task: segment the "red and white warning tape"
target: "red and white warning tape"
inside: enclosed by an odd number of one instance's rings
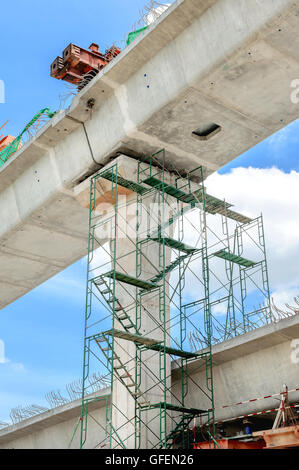
[[[241,419],[254,416],[261,415],[278,411],[279,409],[280,408],[276,408],[268,410],[252,413],[247,414],[232,418],[228,418],[223,420],[220,420],[214,424],[217,424],[230,421]],[[284,408],[286,409],[299,407],[299,404],[295,405],[290,405]]]
[[[261,400],[269,398],[281,396],[297,391],[299,391],[299,387],[294,389],[283,392],[280,392],[265,396],[251,399],[240,402],[223,405],[214,408],[214,410],[221,409],[223,409],[235,406],[240,405],[246,404]],[[210,411],[212,411],[212,409],[207,410]]]

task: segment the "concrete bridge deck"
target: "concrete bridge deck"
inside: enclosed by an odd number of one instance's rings
[[[0,168],[0,308],[4,307],[85,255],[87,250],[88,211],[80,206],[74,194],[75,187],[109,160],[120,153],[140,158],[165,147],[167,153],[168,163],[186,171],[202,164],[210,174],[298,117],[298,107],[290,103],[291,81],[298,76],[299,62],[298,32],[299,22],[299,0],[177,0],[153,25],[129,46],[84,89],[75,97],[69,109],[60,112],[35,137]],[[222,130],[208,140],[198,140],[191,132],[208,123],[216,123]],[[92,97],[96,102],[91,113],[87,104]]]

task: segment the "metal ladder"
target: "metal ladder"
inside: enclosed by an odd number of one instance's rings
[[[155,283],[161,281],[159,280],[163,279],[164,275],[170,272],[174,269],[179,265],[181,261],[189,257],[191,255],[184,255],[179,257],[167,266],[166,266],[164,271],[162,271],[155,276],[156,277],[151,278],[151,281]]]
[[[166,447],[167,449],[171,449],[174,440],[177,434],[180,433],[186,432],[190,423],[194,417],[194,416],[195,415],[191,414],[186,415],[184,414],[178,422],[172,431],[167,435],[166,440]],[[161,449],[163,448],[162,444],[159,448]]]
[[[138,385],[127,368],[113,348],[112,343],[109,339],[109,336],[103,335],[95,339],[95,340],[109,364],[111,365],[113,359],[113,373],[126,388],[129,393],[136,402],[140,408],[149,406],[150,403],[145,399],[144,394],[140,389]],[[112,351],[112,356],[109,356],[109,351]],[[105,347],[101,346],[105,342]]]
[[[113,291],[110,286],[110,283],[103,276],[93,282],[103,298],[109,306],[112,311],[114,308],[114,312],[115,317],[123,327],[125,331],[129,332],[133,329],[135,333],[139,334],[138,333],[136,326],[133,322],[131,318],[128,314],[125,309],[117,298],[113,296]]]

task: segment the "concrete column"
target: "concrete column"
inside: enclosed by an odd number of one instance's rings
[[[123,215],[118,219],[118,224],[123,227],[116,241],[116,270],[143,280],[152,280],[163,267],[163,246],[154,241],[147,241],[147,233],[153,232],[157,227],[157,219],[156,194],[152,193],[149,197],[143,198],[140,236],[137,241],[135,229],[136,225],[137,197],[135,193],[127,198],[127,212],[125,221]],[[170,388],[170,356],[166,357],[165,365],[163,355],[153,350],[146,350],[140,353],[136,367],[136,345],[132,342],[115,338],[115,352],[127,366],[127,370],[135,381],[135,374],[140,373],[137,390],[143,394],[138,397],[138,402],[147,402],[151,405],[166,401],[171,402],[170,392],[165,392],[165,386]],[[143,448],[152,448],[160,439],[160,422],[159,409],[141,411],[140,417],[141,421],[136,423],[134,417],[139,411],[129,391],[118,379],[114,378],[112,397],[113,409],[112,425],[117,431],[118,437],[123,441],[127,448],[133,448],[136,444]],[[136,315],[141,315],[137,326],[140,334],[144,337],[164,341],[164,316],[168,330],[170,317],[168,277],[163,287],[163,281],[158,282],[161,286],[160,295],[158,289],[147,292],[143,290],[140,297],[141,290],[121,282],[116,282],[116,297],[125,308],[133,323],[136,324]],[[165,266],[169,265],[171,258],[171,250],[166,247],[164,257]],[[122,326],[116,320],[114,328],[123,330]],[[166,343],[170,344],[169,337],[166,333]],[[138,262],[137,246],[140,247]],[[138,437],[138,426],[140,430],[140,441]],[[136,264],[140,264],[139,273]],[[127,235],[124,239],[124,231]],[[127,383],[133,383],[129,379]]]
[[[147,238],[157,230],[157,225],[166,222],[171,214],[169,207],[175,202],[169,195],[165,195],[165,204],[158,198],[157,191],[153,191],[138,201],[137,193],[119,185],[117,189],[117,213],[116,230],[111,226],[111,222],[104,224],[105,220],[114,214],[115,193],[111,192],[111,182],[103,179],[97,181],[96,211],[103,220],[103,224],[97,229],[96,236],[105,243],[110,237],[110,249],[111,265],[106,267],[104,273],[114,268],[119,272],[124,273],[134,278],[150,281],[160,272],[171,263],[171,249],[165,247],[163,256],[163,245]],[[136,363],[136,346],[134,342],[115,337],[114,342],[114,352],[125,366],[125,370],[118,369],[122,375],[128,374],[132,377],[124,380],[133,387],[125,387],[114,373],[112,392],[112,447],[117,448],[123,445],[127,448],[133,448],[137,445],[143,448],[156,446],[160,439],[160,421],[159,408],[140,412],[137,402],[152,405],[167,401],[171,402],[170,392],[164,388],[170,389],[171,383],[170,376],[171,372],[169,355],[164,361],[163,354],[152,350],[143,350]],[[123,308],[133,324],[136,325],[136,316],[140,317],[137,327],[141,336],[170,344],[169,332],[165,335],[164,324],[169,331],[170,314],[168,276],[165,281],[159,280],[160,290],[145,291],[123,282],[117,281],[115,288],[115,297]],[[138,163],[129,157],[121,156],[108,165],[107,169],[117,163],[117,175],[136,183]],[[89,201],[87,182],[79,197],[81,201]],[[125,331],[122,325],[114,314],[114,329]],[[136,376],[139,371],[137,392],[142,394],[134,399],[131,392],[135,392],[135,387],[131,384],[137,383]],[[174,224],[166,230],[166,236],[172,236]],[[169,173],[163,176],[169,182],[175,183]],[[119,366],[119,361],[115,358],[114,369]],[[128,332],[136,334],[136,330],[132,327]],[[140,416],[140,421],[136,421],[135,416]],[[124,314],[120,310],[119,315]]]

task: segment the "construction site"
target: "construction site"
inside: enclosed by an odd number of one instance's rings
[[[51,79],[71,88],[71,103],[64,109],[41,108],[16,138],[6,133],[6,123],[1,127],[0,146],[0,310],[86,256],[86,282],[81,379],[67,386],[69,400],[54,391],[47,396],[49,407],[28,406],[10,410],[11,422],[0,421],[0,449],[194,449],[280,449],[299,448],[299,361],[291,360],[293,342],[299,338],[299,295],[282,308],[273,301],[266,239],[271,238],[271,227],[265,225],[260,207],[256,207],[254,217],[233,208],[238,202],[208,192],[206,180],[229,163],[299,118],[299,109],[290,102],[290,84],[298,75],[299,0],[177,0],[171,3],[149,2],[139,23],[127,34],[123,45],[110,45],[103,53],[93,41],[88,49],[72,43],[49,62]],[[97,41],[95,31],[87,34],[87,40]]]

